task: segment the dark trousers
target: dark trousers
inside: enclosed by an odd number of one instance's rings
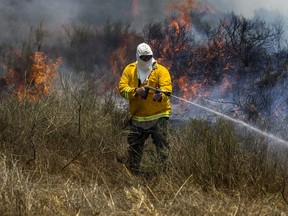
[[[168,158],[169,152],[169,146],[167,137],[168,125],[168,118],[160,118],[154,126],[148,129],[144,129],[140,127],[137,127],[131,124],[130,127],[130,133],[129,131],[127,142],[128,140],[129,148],[128,152],[129,154],[129,159],[128,164],[131,171],[134,172],[132,171],[138,172],[140,167],[141,159],[143,154],[144,142],[149,138],[150,134],[152,139],[156,147],[159,158],[162,163]]]

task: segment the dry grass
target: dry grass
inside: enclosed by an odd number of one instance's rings
[[[127,129],[123,129],[127,113],[116,108],[113,95],[103,98],[96,93],[92,94],[90,90],[80,91],[67,90],[61,96],[52,94],[40,101],[32,103],[24,100],[20,102],[12,98],[2,99],[0,109],[0,150],[0,186],[0,215],[193,215],[287,215],[288,207],[285,201],[286,195],[285,181],[287,178],[286,149],[272,149],[266,141],[258,137],[250,135],[245,136],[237,134],[237,128],[222,120],[210,125],[204,121],[194,120],[180,126],[171,128],[171,155],[168,172],[159,172],[157,163],[153,158],[154,149],[150,139],[147,143],[143,160],[143,176],[132,176],[122,164],[117,162],[116,155],[126,147]]]

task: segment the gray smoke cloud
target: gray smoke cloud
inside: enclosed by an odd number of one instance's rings
[[[147,22],[159,21],[166,15],[164,8],[167,3],[171,2],[171,0],[154,0],[138,1],[139,3],[133,8],[132,0],[84,0],[80,1],[76,0],[48,0],[2,0],[0,3],[0,29],[1,27],[0,41],[20,40],[29,33],[31,27],[37,27],[42,22],[47,30],[53,34],[63,32],[62,25],[79,25],[100,26],[108,22],[122,22],[131,25],[132,28],[140,30]],[[136,11],[137,14],[132,14]]]
[[[136,1],[130,0],[64,0],[2,0],[0,3],[0,29],[1,27],[0,42],[21,40],[28,35],[31,27],[37,27],[42,21],[44,26],[52,35],[55,34],[63,33],[62,25],[82,25],[99,26],[104,24],[109,20],[112,22],[119,21],[131,25],[131,28],[139,31],[148,23],[162,21],[172,11],[167,10],[168,3],[182,3],[187,0],[140,0]],[[206,3],[210,5],[217,14],[234,12],[248,17],[261,16],[268,20],[274,17],[279,16],[287,17],[288,11],[288,4],[287,0],[231,0],[198,0],[199,3]],[[138,2],[133,9],[133,3]]]
[[[59,31],[60,24],[69,23],[75,21],[75,14],[78,14],[79,6],[76,2],[67,0],[62,0],[61,2],[53,0],[48,2],[43,0],[36,1],[28,0],[5,0],[0,2],[0,23],[1,33],[0,37],[1,41],[16,41],[20,40],[24,38],[29,34],[31,27],[35,27],[39,26],[42,21],[44,25],[51,32],[55,32]]]
[[[240,0],[242,1],[236,0],[207,0],[207,4],[208,3],[213,6],[216,12],[229,12],[233,11],[237,14],[243,15],[244,16],[248,18],[253,18],[253,17],[258,15],[263,11],[267,11],[266,15],[270,13],[270,14],[274,16],[274,15],[287,16],[288,12],[288,4],[287,0],[260,0],[262,1],[256,0]]]

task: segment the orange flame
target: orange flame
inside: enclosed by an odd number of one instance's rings
[[[30,58],[31,64],[28,70],[24,72],[27,73],[23,75],[23,71],[16,68],[11,68],[8,70],[7,83],[9,85],[13,85],[17,86],[16,94],[19,100],[23,100],[26,96],[29,101],[33,101],[37,100],[43,96],[47,95],[52,86],[52,82],[57,76],[57,69],[61,62],[61,58],[59,58],[54,61],[48,60],[46,55],[42,52],[35,52]],[[22,71],[22,76],[20,75]]]
[[[180,35],[181,27],[186,30],[191,29],[192,25],[191,14],[192,11],[197,10],[203,12],[205,11],[212,12],[211,8],[207,6],[207,8],[204,4],[200,4],[195,0],[186,0],[178,3],[174,3],[168,4],[168,10],[176,10],[178,16],[177,18],[173,17],[169,17],[169,28],[175,31],[176,35]],[[195,99],[202,95],[202,96],[207,94],[204,88],[207,82],[200,83],[196,82],[191,82],[187,76],[181,76],[177,79],[174,78],[173,84],[181,89],[181,93],[183,98],[188,99]],[[165,38],[165,42],[166,46],[163,49],[164,57],[166,53],[170,53],[170,60],[161,58],[157,60],[164,65],[170,70],[173,62],[174,56],[173,58],[174,53],[180,52],[186,48],[181,43],[177,44],[173,43],[173,42],[168,36]]]
[[[191,19],[190,12],[196,8],[197,8],[198,4],[197,6],[196,0],[185,0],[184,2],[178,3],[172,3],[168,5],[168,9],[172,10],[176,10],[178,12],[179,18],[179,19],[183,25],[191,24]]]
[[[199,96],[203,96],[207,95],[207,91],[206,93],[203,88],[205,84],[205,80],[203,83],[192,82],[190,85],[190,82],[187,76],[181,76],[177,81],[176,79],[175,84],[180,88],[182,93],[182,97],[187,100],[195,99],[199,97]]]

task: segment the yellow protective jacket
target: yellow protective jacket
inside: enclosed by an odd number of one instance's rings
[[[154,90],[150,90],[146,99],[144,99],[140,96],[135,96],[136,92],[135,93],[136,88],[141,87],[146,85],[163,90],[167,91],[172,92],[172,86],[170,74],[168,70],[163,66],[157,63],[153,67],[153,69],[148,77],[148,81],[143,84],[139,85],[136,66],[136,61],[126,66],[123,71],[122,75],[119,82],[119,91],[121,96],[129,100],[129,106],[130,112],[132,119],[140,122],[151,121],[158,119],[162,117],[169,117],[171,111],[170,100],[169,96],[162,94],[162,101],[153,101],[153,95],[155,92]]]

